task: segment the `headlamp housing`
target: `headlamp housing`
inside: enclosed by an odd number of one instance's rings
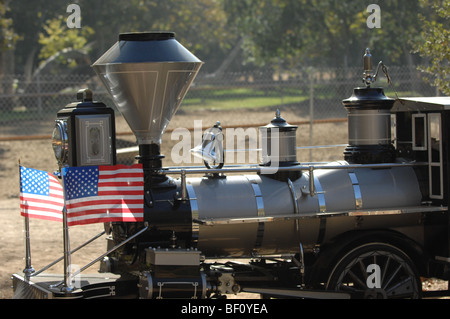
[[[67,121],[59,118],[56,122],[52,135],[52,147],[56,158],[58,162],[59,166],[67,162],[68,149],[67,128]]]
[[[103,103],[92,100],[92,91],[88,89],[83,89],[77,92],[78,102],[71,103],[57,113],[57,118],[54,130],[52,136],[52,144],[54,152],[60,168],[66,166],[116,165],[115,124],[114,110],[108,107]]]

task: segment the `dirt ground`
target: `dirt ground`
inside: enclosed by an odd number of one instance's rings
[[[52,172],[58,168],[53,153],[50,140],[42,140],[6,141],[0,142],[0,214],[2,227],[0,233],[0,299],[12,298],[12,293],[10,276],[15,273],[21,273],[24,268],[24,219],[20,216],[18,160],[24,166]],[[269,123],[274,116],[275,110],[269,110],[259,111],[247,110],[230,112],[210,111],[180,112],[176,114],[170,124],[168,129],[194,127],[194,120],[202,120],[203,130],[212,125],[219,120],[222,126],[253,124],[257,125]],[[30,224],[31,248],[31,258],[33,267],[38,270],[63,255],[62,225],[56,222],[31,219]],[[346,123],[315,124],[314,131],[313,145],[345,144],[347,140],[347,132]],[[105,252],[106,243],[103,236],[72,256],[72,263],[83,266]],[[307,150],[298,150],[298,160],[303,162],[308,161],[319,161],[342,160],[343,146],[333,149],[315,150],[311,153]],[[72,249],[83,243],[103,230],[103,224],[70,227],[70,244]],[[162,147],[162,153],[167,156],[162,165],[169,166],[173,165],[170,157],[171,149],[177,141],[172,141],[170,133],[166,133],[163,138]],[[298,127],[297,145],[302,146],[310,145],[310,132],[309,125],[302,125]],[[299,116],[295,109],[289,108],[285,110],[281,109],[281,115],[289,122],[308,120]],[[128,126],[120,119],[117,123],[117,132],[129,132]],[[43,126],[42,131],[36,134],[51,134],[54,124],[50,120],[48,127]],[[62,261],[47,271],[54,273],[63,273]],[[96,273],[99,265],[94,265],[82,273]],[[134,136],[124,135],[119,138],[134,141]],[[23,125],[33,125],[29,123]]]

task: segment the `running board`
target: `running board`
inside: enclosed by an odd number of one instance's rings
[[[242,289],[243,292],[253,293],[271,296],[286,297],[293,297],[309,299],[349,299],[351,298],[349,294],[340,292],[325,291],[313,290],[289,289],[277,288],[255,288],[247,287]]]
[[[449,263],[450,263],[450,257],[435,256],[435,260],[444,262]]]

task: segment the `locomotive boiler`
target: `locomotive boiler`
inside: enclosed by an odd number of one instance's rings
[[[139,150],[136,160],[142,165],[144,173],[144,221],[135,223],[113,222],[106,224],[107,252],[100,257],[100,275],[92,279],[86,275],[81,286],[69,290],[70,280],[61,286],[49,285],[47,277],[30,274],[17,274],[12,277],[16,297],[78,298],[211,298],[246,292],[278,297],[317,298],[417,298],[422,296],[421,277],[449,278],[448,155],[449,98],[432,98],[392,99],[385,96],[382,88],[372,87],[378,73],[373,72],[370,51],[364,57],[364,85],[354,89],[351,97],[342,101],[348,113],[348,142],[343,159],[328,163],[299,163],[296,156],[296,125],[290,125],[278,110],[268,125],[260,127],[263,155],[260,164],[227,166],[219,149],[207,150],[208,141],[217,141],[221,131],[216,129],[196,151],[205,159],[205,167],[165,167],[160,153],[161,137],[200,69],[202,62],[179,43],[172,32],[122,33],[118,42],[92,65],[136,137]],[[59,166],[115,165],[116,161],[114,117],[103,103],[93,101],[89,90],[80,92],[79,100],[58,112],[54,145]]]

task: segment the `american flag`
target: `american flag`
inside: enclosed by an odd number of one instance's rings
[[[137,164],[130,166],[123,165],[107,166],[95,166],[73,167],[63,168],[64,183],[68,226],[76,225],[109,222],[113,221],[132,222],[143,221],[143,209],[144,185],[142,164]]]
[[[20,207],[22,216],[47,220],[62,221],[62,210],[64,206],[64,198],[63,189],[56,177],[45,171],[20,166]]]

